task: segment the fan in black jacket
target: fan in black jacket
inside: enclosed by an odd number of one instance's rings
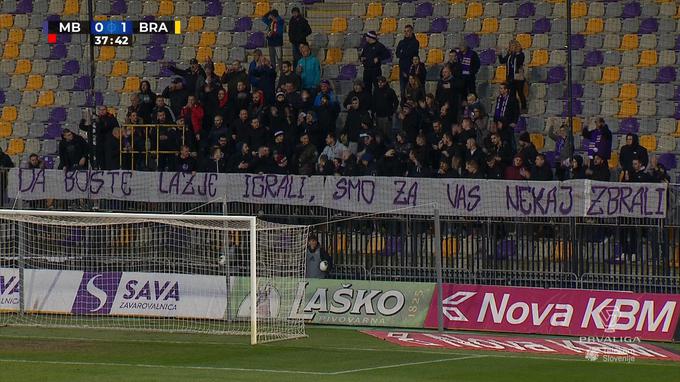
[[[382,71],[381,68],[382,62],[390,58],[390,53],[384,45],[378,41],[377,33],[374,31],[369,31],[364,36],[367,42],[366,46],[364,47],[360,56],[360,59],[364,67],[363,79],[366,91],[370,94],[372,91],[378,77],[382,75]]]
[[[312,33],[311,27],[306,19],[302,16],[298,7],[293,7],[291,11],[292,16],[288,24],[288,36],[292,46],[293,62],[293,66],[296,67],[299,60],[302,56],[299,48],[299,44],[307,42],[306,38]]]
[[[420,47],[419,42],[414,35],[413,27],[410,25],[406,25],[404,29],[404,38],[399,42],[395,53],[397,58],[399,59],[400,87],[401,94],[403,95],[406,84],[408,80],[409,71],[413,57],[418,56]]]
[[[546,160],[544,154],[538,154],[535,159],[535,163],[529,172],[531,173],[530,180],[539,181],[549,181],[553,180],[553,175],[552,170]]]

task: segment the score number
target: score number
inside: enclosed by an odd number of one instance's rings
[[[92,35],[92,42],[94,46],[130,46],[130,39],[129,41],[130,36],[126,35]]]

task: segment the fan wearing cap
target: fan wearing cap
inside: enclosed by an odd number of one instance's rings
[[[323,95],[327,95],[331,104],[339,105],[337,98],[329,80],[322,80],[320,84],[319,90],[314,99],[313,106],[319,106],[321,103],[321,98]]]
[[[196,89],[196,85],[198,81],[199,77],[205,78],[206,75],[204,70],[195,58],[191,58],[189,62],[190,66],[185,69],[179,69],[173,65],[166,65],[167,69],[173,73],[182,77],[187,90],[191,94],[195,94]]]
[[[173,121],[175,116],[179,116],[182,108],[186,105],[189,95],[195,94],[189,91],[187,87],[182,78],[176,76],[172,81],[162,92],[161,98],[166,98],[169,100],[171,109],[173,114]]]
[[[364,67],[363,78],[365,89],[367,92],[372,94],[373,87],[376,83],[377,77],[382,75],[381,67],[382,62],[391,58],[391,54],[383,44],[378,41],[378,37],[376,31],[369,31],[364,36],[367,43],[361,52],[360,59]]]
[[[301,14],[299,7],[293,7],[291,10],[291,18],[288,24],[288,32],[289,40],[292,46],[293,69],[295,69],[300,58],[302,57],[299,46],[303,43],[307,43],[306,39],[312,32],[311,28],[307,20]]]
[[[359,98],[360,104],[361,109],[369,111],[371,110],[371,94],[364,90],[364,84],[362,80],[355,80],[352,91],[347,94],[343,103],[344,108],[348,109],[351,103],[351,100],[355,97]]]

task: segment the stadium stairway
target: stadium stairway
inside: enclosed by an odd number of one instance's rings
[[[314,31],[309,39],[323,66],[324,77],[332,79],[341,99],[351,88],[351,82],[362,74],[358,59],[363,33],[375,29],[388,49],[395,51],[405,25],[412,24],[422,45],[420,54],[430,70],[426,90],[434,93],[437,74],[449,51],[463,39],[479,53],[482,65],[478,78],[478,93],[489,111],[500,82],[504,81],[504,68],[498,66],[496,54],[515,37],[525,49],[529,85],[529,110],[521,119],[516,132],[528,131],[539,150],[551,152],[555,144],[546,136],[549,128],[562,123],[566,114],[566,0],[548,0],[515,2],[446,0],[389,2],[357,0],[306,0],[299,2],[258,1],[224,2],[217,0],[179,0],[111,1],[97,0],[94,7],[100,19],[181,19],[184,32],[180,35],[137,35],[132,47],[108,47],[95,49],[97,80],[94,84],[94,99],[109,106],[122,122],[132,94],[136,92],[140,81],[146,79],[158,93],[169,83],[171,74],[158,63],[163,60],[184,67],[193,56],[202,62],[212,56],[218,75],[234,59],[247,60],[254,48],[263,48],[265,27],[258,18],[275,7],[287,20],[294,5],[303,9]],[[669,168],[675,182],[679,180],[677,161],[680,150],[680,79],[677,72],[680,54],[680,4],[673,0],[609,1],[574,1],[572,5],[572,43],[576,148],[588,147],[578,134],[595,116],[603,116],[615,135],[613,150],[617,152],[628,132],[639,133],[644,146]],[[53,0],[47,3],[24,0],[0,0],[0,146],[19,164],[34,150],[53,162],[61,128],[76,127],[83,105],[90,101],[84,90],[89,90],[86,38],[79,35],[59,35],[56,44],[47,44],[43,26],[45,20],[86,19],[86,0]],[[383,65],[383,74],[398,88],[396,59]],[[286,45],[283,58],[290,59],[290,47]]]

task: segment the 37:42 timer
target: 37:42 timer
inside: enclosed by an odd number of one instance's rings
[[[92,35],[92,41],[93,45],[98,46],[126,46],[130,45],[130,36],[126,35]]]

